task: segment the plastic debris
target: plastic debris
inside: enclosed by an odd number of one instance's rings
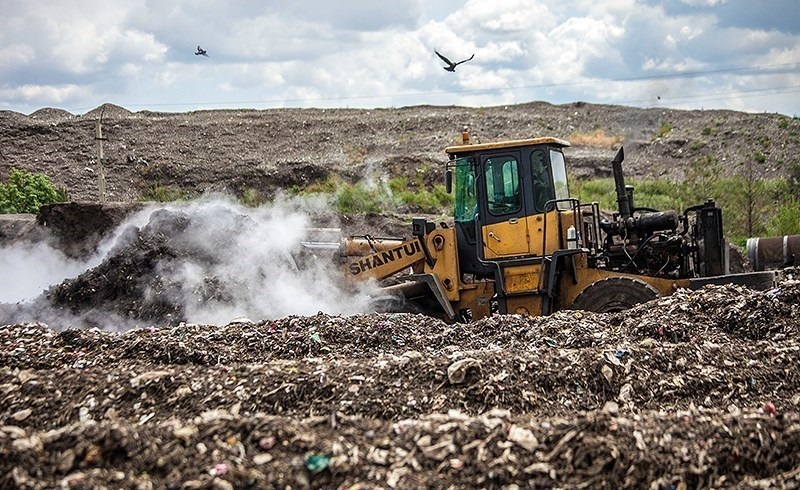
[[[305,462],[305,467],[313,474],[317,474],[327,469],[332,459],[327,455],[320,453],[315,453],[306,457]]]

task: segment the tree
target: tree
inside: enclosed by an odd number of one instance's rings
[[[713,195],[717,190],[717,184],[719,180],[721,172],[717,159],[710,155],[704,155],[706,156],[694,158],[685,174],[685,179],[690,202],[703,202],[710,198],[717,198]]]

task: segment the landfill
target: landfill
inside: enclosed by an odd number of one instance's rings
[[[40,322],[0,325],[0,488],[163,488],[178,489],[289,488],[380,489],[409,488],[617,488],[644,489],[749,488],[800,488],[800,283],[797,269],[785,269],[777,289],[756,292],[735,284],[682,291],[616,314],[564,311],[545,317],[498,315],[467,324],[448,324],[426,316],[403,313],[292,316],[257,321],[241,318],[224,325],[186,323],[155,325],[117,332],[92,328],[54,329]]]

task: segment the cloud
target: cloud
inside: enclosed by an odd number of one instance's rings
[[[144,1],[138,2],[84,0],[68,4],[39,1],[11,1],[0,20],[0,61],[4,83],[0,107],[35,109],[54,98],[16,97],[20,87],[53,87],[52,93],[74,85],[84,89],[61,99],[66,109],[79,112],[109,101],[134,109],[153,108],[184,110],[229,104],[239,107],[321,106],[366,107],[420,104],[496,104],[540,98],[556,103],[580,100],[615,103],[617,80],[688,70],[714,71],[735,66],[761,66],[781,52],[792,53],[800,40],[800,26],[789,21],[800,8],[795,0],[774,0],[754,9],[748,1],[615,0],[606,2],[541,0],[450,0],[430,5],[418,0],[381,3],[366,0],[286,2],[229,2],[221,0]],[[434,47],[452,58],[465,58],[475,53],[475,59],[452,74],[444,72],[433,52]],[[209,51],[209,59],[193,55],[197,43]],[[750,99],[753,109],[766,110],[765,99]],[[800,111],[799,97],[788,95],[789,105]]]
[[[9,88],[0,88],[0,100],[19,100],[34,103],[40,107],[46,107],[55,105],[68,104],[75,100],[81,100],[85,98],[90,97],[92,93],[89,87],[73,84],[63,86],[45,85],[26,85]]]
[[[30,63],[35,60],[35,50],[32,46],[25,44],[14,44],[0,49],[0,69],[7,70]]]

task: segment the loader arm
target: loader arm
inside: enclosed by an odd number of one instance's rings
[[[424,263],[426,256],[420,239],[416,237],[407,240],[389,239],[373,239],[369,237],[349,237],[342,244],[346,256],[357,256],[349,260],[345,265],[348,277],[357,280],[382,280],[415,265]],[[364,251],[359,255],[358,250]],[[368,251],[372,252],[364,255]]]

